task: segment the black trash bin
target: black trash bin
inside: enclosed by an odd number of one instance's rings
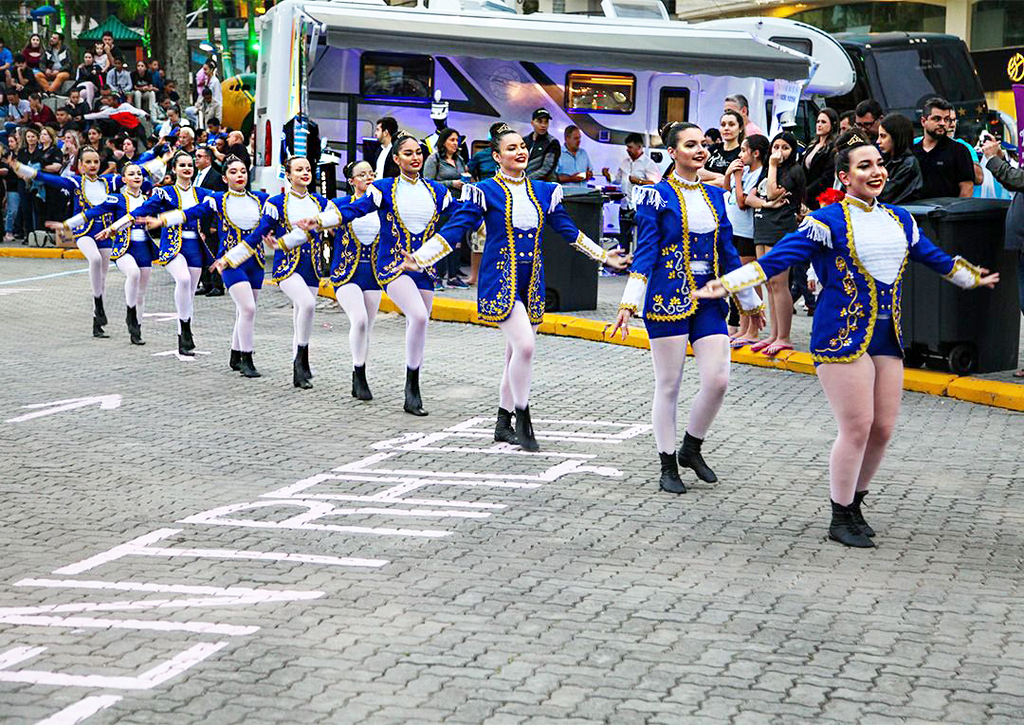
[[[1004,249],[1004,223],[1009,202],[1005,200],[972,198],[941,198],[914,202],[905,206],[917,222],[922,233],[944,251],[1000,274],[1002,281],[993,289],[961,290],[922,265],[908,264],[904,278],[902,305],[902,326],[907,367],[919,367],[925,363],[944,367],[956,375],[993,372],[1016,368],[1017,364],[1020,326],[1017,293],[1015,252]]]
[[[549,312],[584,310],[595,310],[597,306],[598,263],[577,251],[571,244],[573,240],[564,240],[550,224],[544,224],[542,238],[546,292],[545,310]],[[600,241],[603,222],[602,216],[604,199],[600,192],[564,196],[563,205],[568,214],[583,233],[596,242]]]

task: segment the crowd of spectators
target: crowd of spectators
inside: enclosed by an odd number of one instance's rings
[[[92,145],[102,156],[101,174],[115,174],[151,149],[180,148],[211,160],[209,166],[217,167],[220,161],[233,153],[246,160],[251,159],[244,135],[221,125],[222,112],[221,81],[215,61],[210,60],[196,73],[194,103],[190,103],[189,90],[166,77],[158,59],[129,61],[116,46],[112,34],[106,32],[100,41],[81,47],[79,59],[73,59],[60,33],[52,32],[46,39],[34,33],[20,51],[13,52],[0,37],[0,83],[4,97],[0,109],[0,141],[22,162],[51,173],[70,175],[76,173],[73,160],[79,148]],[[27,183],[0,167],[0,215],[4,228],[4,241],[26,243],[29,234],[44,231],[46,221],[62,220],[70,215],[71,197],[37,183]],[[219,174],[213,174],[209,183],[219,180]]]

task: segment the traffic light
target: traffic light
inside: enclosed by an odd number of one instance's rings
[[[254,39],[250,41],[249,46],[251,52],[255,53],[259,53],[261,45],[259,39]]]

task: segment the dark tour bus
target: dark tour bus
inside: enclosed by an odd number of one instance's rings
[[[887,113],[899,113],[909,117],[919,128],[921,107],[926,99],[935,96],[943,97],[956,107],[959,118],[957,136],[974,143],[986,123],[987,106],[982,85],[965,43],[958,37],[946,34],[891,32],[887,33],[839,33],[834,35],[850,56],[855,66],[857,78],[854,89],[847,94],[826,99],[826,104],[841,113],[853,109],[862,100],[873,98],[879,101]]]

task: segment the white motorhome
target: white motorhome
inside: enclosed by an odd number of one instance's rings
[[[813,57],[742,30],[707,28],[666,20],[645,10],[662,4],[656,0],[612,0],[619,17],[588,17],[483,11],[444,12],[434,9],[391,7],[374,3],[283,0],[262,17],[254,124],[257,131],[256,186],[278,191],[282,126],[301,109],[319,124],[321,138],[330,140],[342,162],[361,157],[371,142],[376,119],[394,115],[402,129],[424,139],[436,130],[430,114],[436,92],[449,108],[447,124],[461,132],[474,147],[486,142],[489,125],[500,120],[528,131],[532,110],[544,107],[553,115],[550,132],[560,140],[567,125],[578,125],[595,170],[619,165],[626,135],[637,131],[658,147],[658,130],[668,121],[688,120],[704,127],[717,126],[725,96],[740,92],[749,98],[754,120],[765,128],[764,91],[766,79],[811,81],[816,65]],[[495,0],[486,0],[480,8],[495,6]]]

